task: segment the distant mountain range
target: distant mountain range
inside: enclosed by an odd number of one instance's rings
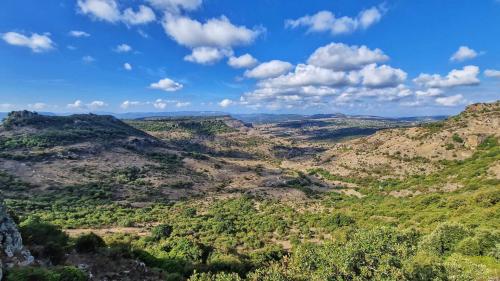
[[[331,118],[349,118],[370,119],[393,120],[410,122],[435,121],[446,119],[448,116],[444,115],[434,116],[401,117],[390,118],[386,117],[362,115],[346,115],[341,113],[321,114],[306,115],[298,114],[275,114],[265,113],[243,114],[232,114],[220,111],[179,111],[177,112],[133,112],[123,113],[101,112],[94,112],[94,114],[101,115],[111,115],[120,119],[136,119],[156,117],[165,117],[216,116],[224,116],[229,115],[246,123],[260,124],[292,121],[309,120]],[[40,114],[54,116],[59,115],[63,116],[70,115],[73,113],[64,113],[40,112]],[[8,114],[8,112],[0,112],[0,120],[3,120]]]

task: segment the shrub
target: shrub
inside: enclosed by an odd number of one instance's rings
[[[31,267],[14,268],[7,271],[5,281],[84,281],[88,280],[86,274],[80,270],[71,266],[65,267],[55,268],[51,270],[43,268]]]
[[[58,281],[59,277],[57,273],[42,268],[27,267],[23,268],[15,268],[8,271],[6,276],[5,281],[34,281],[32,280],[41,281]]]
[[[57,265],[62,263],[65,259],[65,249],[59,244],[54,243],[52,242],[48,242],[44,247],[42,251],[43,255],[43,256],[48,257],[52,264]]]
[[[71,266],[66,266],[57,271],[61,274],[60,275],[59,281],[87,281],[88,279],[87,275],[82,271],[75,267]]]
[[[105,247],[105,243],[103,239],[99,236],[91,232],[91,233],[82,235],[75,239],[75,248],[77,252],[82,253],[95,253],[100,248]]]
[[[447,279],[451,281],[469,281],[482,280],[486,278],[488,274],[488,270],[484,265],[480,265],[472,262],[463,256],[458,254],[454,254],[445,261],[444,265],[446,269],[447,273]]]
[[[66,246],[68,241],[68,236],[58,227],[54,225],[48,223],[42,222],[39,217],[30,217],[26,220],[20,224],[20,231],[23,238],[23,242],[27,244],[44,245],[51,243],[58,245],[62,247]]]
[[[151,237],[155,240],[157,241],[163,238],[169,238],[173,230],[173,227],[169,225],[165,224],[162,224],[154,227],[153,228],[151,232]]]
[[[463,143],[464,141],[456,132],[454,135],[453,133],[452,140],[458,143]]]
[[[470,235],[470,232],[463,225],[454,223],[443,223],[438,226],[435,230],[424,238],[421,243],[422,249],[430,251],[432,253],[439,255],[447,255],[454,251],[458,243],[466,237]]]
[[[438,257],[431,255],[427,253],[419,253],[411,259],[405,263],[404,270],[405,268],[405,276],[407,280],[423,281],[432,280],[446,280],[446,271],[441,259]]]

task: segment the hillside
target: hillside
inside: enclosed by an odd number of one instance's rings
[[[500,135],[500,102],[489,104],[478,104],[470,106],[462,113],[443,121],[421,125],[417,127],[409,128],[386,130],[378,132],[370,136],[338,144],[326,151],[316,163],[310,163],[310,167],[316,167],[331,175],[331,177],[365,179],[373,178],[382,179],[397,178],[402,179],[414,175],[429,174],[440,170],[452,161],[462,161],[471,158],[481,144],[490,139],[497,139]],[[491,177],[498,179],[498,166],[491,166],[489,169]],[[451,185],[430,188],[454,189],[459,186]]]
[[[318,280],[495,280],[499,278],[500,212],[500,150],[499,141],[500,103],[470,105],[463,113],[435,123],[425,123],[410,128],[409,124],[323,115],[311,126],[311,120],[292,121],[250,126],[228,116],[181,118],[148,118],[123,122],[109,116],[79,115],[64,117],[49,117],[27,112],[12,112],[0,129],[0,189],[9,209],[19,217],[21,234],[28,238],[27,246],[44,269],[61,275],[61,267],[84,265],[83,272],[109,280],[132,280],[142,275],[147,280],[288,280],[295,281]],[[311,140],[312,131],[326,129],[327,140]],[[360,137],[355,129],[373,128],[372,135]],[[51,255],[55,243],[64,257]],[[56,241],[47,238],[34,241],[30,237],[64,237]],[[49,235],[33,231],[41,228],[52,229]],[[343,133],[341,141],[330,136]]]

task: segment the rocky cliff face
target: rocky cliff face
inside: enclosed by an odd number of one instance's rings
[[[34,259],[30,252],[23,247],[22,240],[21,236],[18,230],[16,225],[12,219],[8,214],[5,208],[1,202],[0,205],[0,273],[0,280],[2,280],[4,267],[21,266],[28,265],[33,263]]]

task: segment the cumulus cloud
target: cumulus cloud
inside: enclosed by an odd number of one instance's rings
[[[380,21],[385,10],[381,7],[374,7],[362,11],[355,17],[336,17],[331,11],[321,11],[313,15],[307,15],[294,20],[290,19],[285,21],[285,27],[292,28],[304,27],[308,28],[308,32],[323,32],[327,31],[334,35],[341,34],[348,34],[360,29],[366,29]]]
[[[257,109],[263,107],[273,110],[280,109],[319,107],[329,108],[340,105],[363,104],[369,100],[383,102],[396,102],[403,103],[416,96],[414,91],[404,84],[408,74],[401,69],[386,65],[376,64],[389,59],[380,49],[370,49],[365,46],[348,46],[344,44],[332,43],[316,50],[310,57],[307,64],[297,64],[293,71],[285,70],[280,74],[267,77],[261,77],[255,89],[242,95],[238,104]],[[247,78],[249,72],[255,69],[246,72]]]
[[[38,53],[49,51],[55,48],[55,44],[51,39],[48,33],[44,34],[40,34],[34,33],[29,36],[15,32],[9,32],[2,34],[2,39],[7,43],[11,45],[30,48],[33,52]]]
[[[152,83],[150,86],[151,89],[155,89],[164,91],[171,92],[177,91],[183,88],[183,85],[168,78],[164,78],[155,83]]]
[[[415,92],[416,96],[419,97],[436,97],[441,96],[444,92],[443,90],[436,88],[431,88],[424,91],[422,91],[420,90]]]
[[[135,11],[131,8],[127,8],[122,13],[116,0],[78,0],[77,4],[78,10],[81,14],[87,15],[94,19],[114,23],[122,22],[129,25],[136,25],[145,24],[156,20],[156,16],[152,9],[144,5],[140,5],[137,11]]]
[[[203,23],[185,16],[182,16],[177,14],[167,13],[162,23],[164,30],[169,37],[179,44],[192,49],[192,54],[185,57],[186,60],[193,62],[205,64],[209,64],[219,60],[226,56],[232,56],[232,47],[251,44],[258,37],[262,30],[258,28],[250,29],[244,26],[237,26],[230,22],[228,18],[224,16],[217,18],[212,18]]]
[[[84,37],[88,37],[92,36],[88,33],[84,31],[73,30],[68,33],[69,36],[79,38]]]
[[[166,34],[179,44],[191,48],[207,46],[221,48],[229,48],[233,46],[251,44],[260,33],[260,30],[254,29],[250,29],[244,26],[237,26],[231,23],[227,17],[223,16],[219,18],[213,18],[204,23],[202,23],[189,17],[167,14],[163,22],[163,26]]]
[[[362,79],[362,84],[367,87],[375,88],[394,87],[402,83],[406,80],[407,73],[400,69],[396,69],[386,65],[378,66],[375,64],[371,64],[364,67],[360,72]]]
[[[219,105],[220,106],[225,108],[234,104],[234,101],[229,99],[224,99],[218,103]]]
[[[182,10],[190,11],[198,9],[201,5],[202,4],[202,0],[147,0],[151,5],[157,9],[164,11],[167,11],[171,13],[178,13]]]
[[[84,106],[83,102],[80,100],[76,100],[75,102],[68,104],[67,105],[68,108],[75,109],[82,109]]]
[[[67,108],[76,110],[80,110],[87,109],[94,110],[108,106],[105,102],[97,100],[95,101],[89,102],[91,103],[86,104],[80,100],[77,100],[72,103],[68,104],[67,103]]]
[[[431,74],[421,74],[413,80],[418,85],[429,88],[448,88],[460,86],[466,86],[477,85],[481,82],[477,77],[479,73],[479,67],[470,65],[464,67],[460,70],[455,69],[449,72],[446,77],[442,77],[441,75],[437,74],[429,75]]]
[[[157,109],[164,109],[166,108],[168,104],[167,101],[165,101],[161,99],[157,99],[154,103],[153,101],[153,106]]]
[[[132,47],[126,44],[121,44],[117,46],[114,49],[115,52],[120,53],[124,53],[132,51]]]
[[[92,103],[87,104],[87,107],[94,110],[97,109],[102,108],[107,106],[107,104],[106,103],[102,101],[97,100],[95,101],[90,102]]]
[[[460,46],[458,50],[450,57],[450,61],[460,62],[463,61],[470,59],[472,59],[478,56],[478,53],[474,50],[466,46]]]
[[[283,61],[277,60],[270,60],[272,61],[262,63],[250,70],[247,70],[244,75],[249,78],[264,79],[278,76],[283,74],[289,71],[293,67],[291,63]]]
[[[459,94],[455,95],[446,97],[440,97],[435,99],[435,102],[440,105],[445,106],[451,107],[454,106],[461,105],[466,103],[466,101],[461,94]]]
[[[227,49],[220,49],[212,47],[195,47],[190,55],[184,57],[184,60],[191,62],[202,64],[212,64],[218,61],[227,56],[232,55],[232,51]]]
[[[230,57],[228,61],[228,65],[234,68],[250,68],[255,66],[258,62],[254,57],[247,53],[238,57],[233,57],[235,56]]]
[[[133,69],[131,64],[129,63],[124,63],[123,67],[124,67],[125,70],[130,71]]]
[[[310,85],[315,86],[321,85],[328,86],[342,86],[356,83],[358,78],[357,76],[350,73],[335,71],[311,65],[298,64],[293,72],[274,78],[269,79],[259,82],[259,87],[278,87],[282,88],[289,87],[297,87]]]
[[[142,104],[141,102],[137,101],[131,101],[127,100],[123,102],[122,102],[120,106],[123,109],[129,109],[131,107],[138,106]]]
[[[90,15],[93,19],[99,20],[106,21],[114,23],[121,20],[121,14],[117,2],[114,0],[78,0],[77,4],[80,12],[86,15]]]
[[[140,5],[138,10],[136,13],[132,8],[128,8],[123,12],[122,19],[125,23],[132,25],[137,25],[146,24],[156,20],[156,16],[152,9],[146,6],[142,5]]]
[[[491,78],[500,78],[500,70],[498,70],[488,69],[484,71],[484,75]]]
[[[314,51],[312,55],[308,58],[308,63],[319,67],[328,68],[335,70],[352,70],[359,69],[366,65],[374,63],[378,63],[387,61],[390,58],[379,49],[372,50],[365,46],[357,46],[355,45],[351,46],[341,43],[331,43],[322,47],[321,47]]]

